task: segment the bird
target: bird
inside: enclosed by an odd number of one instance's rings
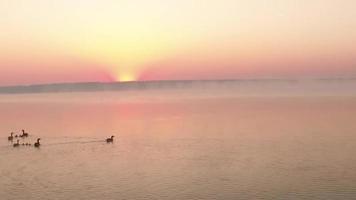
[[[12,141],[13,139],[13,134],[15,133],[11,132],[11,134],[8,138],[9,141]]]
[[[15,138],[19,137],[17,136],[19,135],[15,135]]]
[[[17,140],[17,143],[13,144],[13,147],[17,147],[21,144],[19,144],[19,140]]]
[[[38,141],[34,143],[35,148],[36,147],[39,147],[40,145],[40,141],[39,143],[40,139],[39,137],[37,140]]]
[[[112,137],[106,139],[107,144],[108,143],[113,142],[113,140],[114,136],[110,136]]]
[[[22,131],[22,135],[19,136],[22,137],[28,137],[30,135],[23,130]]]
[[[25,144],[26,143],[22,143],[23,147]]]

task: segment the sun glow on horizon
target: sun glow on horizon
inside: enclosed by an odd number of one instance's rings
[[[117,76],[116,81],[120,82],[124,82],[137,81],[138,79],[137,75],[132,73],[121,73]]]

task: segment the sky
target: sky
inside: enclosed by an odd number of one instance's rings
[[[342,77],[356,77],[356,1],[351,0],[175,0],[10,0],[0,0],[0,85],[35,84],[41,83],[109,81],[211,79],[289,78]]]

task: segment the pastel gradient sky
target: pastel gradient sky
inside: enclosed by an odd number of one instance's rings
[[[0,85],[28,84],[60,82],[150,80],[187,79],[281,78],[316,77],[356,77],[356,0],[196,0],[83,0],[0,0]]]

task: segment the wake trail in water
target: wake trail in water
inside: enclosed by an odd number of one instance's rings
[[[71,141],[65,142],[53,143],[45,144],[45,146],[54,146],[59,145],[74,144],[80,144],[95,143],[103,143],[107,141],[104,140],[94,140],[90,141]]]

